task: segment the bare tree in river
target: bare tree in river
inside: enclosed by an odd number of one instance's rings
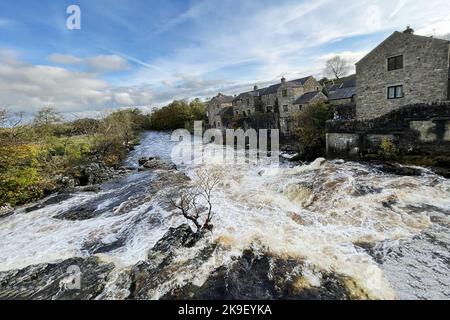
[[[178,198],[171,196],[169,200],[171,205],[179,210],[184,217],[195,225],[197,232],[201,232],[207,230],[211,231],[213,227],[211,222],[213,217],[212,193],[215,188],[220,182],[222,174],[220,170],[214,169],[213,170],[199,169],[196,172],[192,186],[182,189],[179,194]]]

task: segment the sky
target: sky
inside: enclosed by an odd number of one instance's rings
[[[339,54],[352,65],[395,31],[403,31],[408,24],[419,34],[439,37],[450,34],[450,6],[448,0],[315,0],[203,0],[160,0],[43,0],[39,1],[19,0],[1,0],[0,5],[0,105],[15,111],[23,111],[31,114],[44,107],[52,107],[64,114],[81,115],[123,107],[140,106],[146,110],[163,105],[175,99],[212,97],[219,92],[232,95],[251,90],[255,84],[262,86],[278,82],[282,76],[291,79],[312,75],[320,79],[324,74],[325,60]],[[70,15],[66,11],[70,5],[78,5],[81,11],[81,30],[68,30],[66,22]]]

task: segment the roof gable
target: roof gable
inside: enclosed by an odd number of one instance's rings
[[[233,101],[234,97],[230,96],[228,96],[221,94],[216,95],[218,96],[213,97],[211,101],[215,100],[216,101],[221,104],[227,103],[231,103]]]
[[[406,33],[395,31],[394,33],[387,38],[355,64],[357,65],[363,62],[368,58],[372,56],[378,52],[379,50],[385,46],[385,44],[398,38],[405,37],[403,38],[409,37],[416,40],[417,41],[437,41],[441,42],[448,43],[450,44],[450,41],[442,39],[437,38],[418,35]]]

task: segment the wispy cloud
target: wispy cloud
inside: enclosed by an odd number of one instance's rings
[[[122,71],[126,70],[130,68],[130,66],[126,60],[121,57],[117,55],[100,55],[92,57],[82,58],[71,55],[59,54],[53,54],[49,56],[48,60],[57,64],[68,65],[77,65],[86,67],[89,70],[97,72]]]

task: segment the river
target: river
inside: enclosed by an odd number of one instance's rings
[[[279,256],[300,257],[308,268],[304,274],[311,286],[319,285],[322,270],[335,272],[350,278],[371,298],[388,299],[450,299],[450,181],[424,169],[421,176],[408,177],[384,173],[375,166],[353,162],[329,161],[296,166],[283,164],[280,168],[266,164],[224,164],[219,161],[211,161],[214,156],[208,154],[208,163],[178,167],[187,175],[192,177],[197,169],[220,168],[223,173],[219,187],[213,192],[214,229],[210,237],[226,249],[199,270],[193,269],[173,274],[174,282],[183,282],[188,278],[200,285],[213,270],[239,256],[245,249],[257,245]],[[150,195],[154,177],[153,171],[137,171],[103,184],[99,192],[77,192],[57,200],[49,201],[40,208],[27,206],[16,210],[16,214],[0,219],[0,272],[77,257],[97,256],[106,261],[114,263],[116,274],[146,259],[148,252],[169,229],[185,223],[182,217],[164,206],[160,196]],[[171,150],[175,146],[168,133],[147,132],[143,134],[140,145],[126,158],[125,165],[137,168],[137,160],[143,156],[157,156],[167,161],[171,161]],[[60,219],[71,212],[87,214],[85,219]],[[107,290],[115,290],[111,284]],[[191,274],[195,270],[195,280]]]

